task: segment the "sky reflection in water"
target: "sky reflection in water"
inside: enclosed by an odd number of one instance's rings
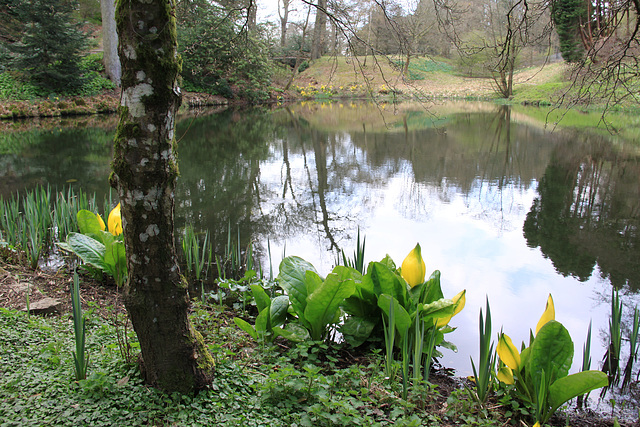
[[[594,322],[592,360],[595,367],[605,351],[599,344],[607,326],[611,285],[596,269],[587,280],[581,281],[572,276],[559,274],[551,259],[544,256],[539,247],[529,247],[523,233],[523,225],[536,197],[539,180],[552,156],[555,145],[563,141],[536,128],[512,123],[511,135],[497,136],[510,139],[514,149],[504,162],[505,176],[492,175],[479,167],[476,176],[462,184],[464,177],[444,175],[416,182],[415,166],[411,160],[392,157],[372,167],[370,157],[371,147],[352,141],[353,131],[322,134],[328,138],[327,159],[316,162],[311,148],[303,155],[288,152],[289,173],[285,172],[283,153],[272,146],[269,159],[260,165],[260,185],[266,188],[283,188],[286,184],[286,176],[290,175],[295,199],[290,194],[261,204],[261,212],[268,215],[287,205],[292,206],[300,202],[301,194],[316,201],[316,222],[282,239],[270,236],[273,265],[277,266],[283,254],[300,256],[313,264],[324,276],[335,263],[336,255],[329,250],[333,239],[349,255],[354,250],[357,226],[366,238],[366,261],[381,260],[387,253],[399,264],[418,241],[421,245],[428,271],[441,270],[444,295],[450,297],[463,288],[467,288],[467,306],[451,323],[459,328],[447,337],[459,347],[457,355],[444,349],[443,365],[455,368],[461,376],[471,374],[469,357],[478,358],[478,315],[488,296],[491,305],[494,335],[502,328],[517,343],[529,339],[529,328],[534,328],[545,307],[547,295],[552,293],[556,307],[556,318],[567,327],[575,343],[574,371],[578,366],[590,318]],[[349,175],[332,179],[332,172],[341,170],[341,162],[357,164],[375,178],[356,182]],[[477,154],[476,164],[499,164],[485,160],[493,155],[481,148],[464,151],[455,147],[448,152]],[[326,163],[328,187],[323,190],[317,165]],[[428,138],[438,134],[432,130],[408,130]],[[497,134],[487,132],[488,143],[479,146],[489,147]],[[325,200],[327,215],[322,215],[320,192]],[[497,149],[493,144],[496,158],[502,158],[505,148]],[[518,146],[528,144],[537,148],[518,151]],[[537,157],[537,162],[524,166],[530,157]],[[451,145],[462,144],[458,138],[450,138]],[[544,153],[539,156],[526,156],[527,152]],[[460,122],[455,120],[444,126],[457,126]],[[322,221],[329,223],[330,238]],[[525,170],[524,177],[516,173],[516,169]],[[345,158],[330,153],[348,153]],[[490,121],[491,117],[485,114],[484,121]],[[518,139],[527,134],[528,140]]]

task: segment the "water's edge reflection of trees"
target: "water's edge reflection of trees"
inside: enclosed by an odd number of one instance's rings
[[[242,113],[230,112],[205,118],[191,124],[189,132],[179,150],[182,172],[178,190],[182,205],[180,218],[213,231],[219,246],[224,244],[229,223],[238,225],[245,244],[251,236],[285,240],[313,229],[326,240],[326,250],[339,250],[368,212],[381,202],[373,193],[395,176],[410,168],[414,179],[403,188],[398,208],[410,216],[428,215],[429,206],[419,206],[424,188],[432,188],[445,200],[454,192],[469,194],[493,187],[498,193],[512,188],[526,189],[538,183],[538,194],[527,216],[523,229],[529,247],[539,247],[545,256],[550,258],[559,273],[587,280],[597,264],[601,275],[617,287],[628,284],[635,290],[640,284],[638,230],[640,219],[638,198],[640,169],[638,158],[623,154],[604,138],[584,135],[548,134],[534,127],[513,123],[508,107],[498,107],[492,112],[456,114],[444,120],[419,111],[410,111],[386,122],[388,131],[362,126],[359,130],[331,131],[313,124],[323,112],[311,107],[272,112],[257,110]],[[278,186],[262,176],[280,163],[280,180]],[[486,210],[502,211],[504,198],[498,197],[495,202],[484,201]],[[369,114],[380,114],[375,107]]]
[[[525,221],[523,229],[529,246],[534,247],[539,246],[544,254],[552,260],[557,271],[564,275],[571,275],[583,281],[589,278],[597,265],[603,278],[608,278],[617,289],[627,285],[635,292],[640,288],[640,266],[638,262],[640,250],[640,158],[621,155],[613,146],[600,139],[579,138],[565,139],[559,142],[539,184],[538,194]]]
[[[539,128],[518,123],[508,107],[468,108],[465,112],[436,114],[421,108],[401,107],[383,109],[367,104],[305,104],[270,111],[266,109],[232,110],[182,121],[177,128],[180,177],[176,188],[177,214],[176,231],[190,223],[197,229],[211,231],[218,253],[226,246],[229,224],[235,237],[238,230],[244,247],[252,238],[266,257],[266,239],[283,242],[313,233],[322,250],[352,252],[351,242],[359,225],[363,224],[381,204],[390,203],[406,218],[428,220],[434,209],[433,196],[445,203],[461,194],[499,227],[522,227],[528,246],[537,247],[551,260],[560,274],[586,281],[596,269],[617,288],[627,285],[635,292],[640,286],[640,234],[640,160],[636,150],[631,154],[600,136],[554,132],[550,134]],[[34,130],[3,136],[0,162],[3,166],[1,193],[5,198],[41,183],[58,189],[71,185],[104,194],[109,170],[111,132],[90,128],[64,128],[53,131]],[[537,187],[537,195],[532,205],[516,207],[527,212],[524,223],[508,224],[508,211],[515,209],[509,193],[532,190]],[[403,183],[397,194],[382,195],[382,189],[399,176]]]

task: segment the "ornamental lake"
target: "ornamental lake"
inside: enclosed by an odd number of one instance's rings
[[[458,346],[457,354],[445,349],[441,363],[463,376],[471,374],[470,356],[478,359],[478,315],[489,298],[494,334],[503,329],[517,344],[528,338],[544,309],[548,294],[554,295],[556,319],[567,327],[575,344],[574,371],[578,370],[590,319],[593,323],[592,367],[599,368],[605,350],[612,288],[619,289],[625,304],[623,318],[626,339],[640,287],[640,142],[611,136],[606,130],[561,129],[548,122],[554,111],[480,103],[403,104],[369,104],[345,101],[328,103],[300,103],[282,107],[232,110],[183,117],[176,129],[180,174],[176,190],[176,236],[189,224],[212,233],[216,251],[226,244],[229,225],[240,234],[243,247],[252,241],[266,275],[286,255],[297,255],[312,263],[322,276],[330,272],[340,250],[350,255],[355,251],[358,228],[366,240],[365,262],[380,260],[388,253],[398,265],[415,244],[420,242],[428,273],[440,269],[445,297],[467,289],[467,307],[450,322],[458,329],[446,338]],[[0,135],[0,195],[5,198],[42,184],[58,189],[71,186],[96,193],[99,198],[107,194],[115,116],[67,120],[15,122]],[[580,121],[596,124],[600,116],[575,113]],[[624,128],[627,134],[639,133],[637,118]],[[624,363],[629,345],[623,342]],[[575,123],[575,117],[567,114],[566,122]]]

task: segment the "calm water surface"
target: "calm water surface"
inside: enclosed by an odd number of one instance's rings
[[[269,270],[268,241],[274,270],[284,254],[302,256],[325,275],[335,263],[337,251],[353,252],[358,228],[366,238],[366,261],[374,261],[389,254],[398,264],[419,241],[429,272],[440,269],[445,296],[467,289],[467,307],[451,323],[458,328],[448,338],[460,348],[457,354],[446,350],[442,363],[464,375],[471,374],[469,355],[478,360],[478,310],[490,299],[495,333],[502,327],[517,343],[528,338],[529,329],[535,327],[549,293],[555,298],[556,318],[568,328],[574,340],[578,360],[591,318],[594,326],[593,365],[602,358],[612,285],[621,290],[625,300],[625,322],[638,298],[640,283],[640,149],[604,136],[555,131],[551,133],[520,110],[484,104],[465,104],[380,106],[345,103],[326,104],[304,103],[269,111],[261,109],[227,112],[184,120],[178,125],[180,174],[176,192],[177,230],[189,223],[213,233],[219,251],[226,244],[228,226],[238,227],[244,245],[251,239],[258,247],[264,269]],[[5,198],[17,190],[47,183],[54,186],[75,185],[102,194],[107,192],[112,130],[87,127],[13,133],[0,139],[0,192]]]

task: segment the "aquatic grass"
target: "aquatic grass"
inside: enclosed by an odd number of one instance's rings
[[[244,257],[241,242],[240,229],[238,225],[235,235],[232,232],[231,224],[229,222],[227,230],[227,241],[224,247],[223,254],[215,256],[216,263],[218,271],[218,277],[223,280],[230,279],[239,280],[243,278],[246,272],[251,270],[260,269],[260,265],[255,260],[253,242],[250,241],[244,251]]]
[[[17,251],[18,257],[25,256],[32,269],[36,269],[43,255],[55,250],[54,243],[63,241],[70,233],[78,231],[77,213],[84,209],[96,211],[96,194],[90,195],[83,191],[70,188],[53,193],[50,188],[41,186],[25,192],[22,196],[19,192],[9,200],[0,199],[0,235],[6,242],[6,246]],[[112,203],[111,192],[105,200],[105,207]]]
[[[77,220],[77,213],[81,210],[85,209],[94,212],[96,211],[95,193],[90,196],[80,188],[76,191],[73,187],[69,187],[66,191],[64,190],[57,192],[52,214],[54,231],[54,237],[59,241],[65,241],[69,233],[74,232],[78,232],[79,228]],[[108,209],[103,212],[108,212]]]
[[[480,346],[479,363],[477,369],[472,357],[470,358],[476,387],[474,391],[467,389],[469,394],[472,398],[479,406],[483,407],[487,400],[492,389],[493,375],[495,368],[494,344],[491,337],[491,316],[489,302],[487,297],[486,304],[486,317],[483,317],[482,307],[480,310],[479,321],[479,334]]]
[[[618,290],[612,288],[611,301],[611,316],[609,322],[609,343],[603,359],[602,371],[607,374],[609,381],[609,386],[618,385],[620,378],[620,356],[622,336],[622,315],[623,305]],[[604,387],[601,396],[604,396],[608,387]]]
[[[21,221],[19,197],[6,200],[0,197],[0,206],[2,210],[0,213],[0,228],[4,229],[3,237],[9,246],[15,248],[19,246],[21,242],[19,238],[22,234],[21,226],[23,225],[23,221]]]
[[[381,313],[382,317],[385,342],[385,348],[386,352],[385,357],[385,375],[390,380],[394,380],[397,370],[395,363],[394,364],[393,352],[395,341],[396,328],[395,327],[395,312],[393,303],[391,300],[388,315],[388,323],[383,313]]]
[[[585,342],[583,346],[583,356],[582,360],[581,371],[587,371],[591,369],[591,344],[592,326],[592,322],[590,319],[587,335]],[[582,408],[584,404],[588,397],[588,393],[585,395],[579,395],[577,398],[577,407]]]
[[[634,364],[637,360],[639,348],[638,347],[638,335],[640,331],[640,311],[637,306],[634,309],[634,314],[632,328],[629,338],[629,357],[624,370],[624,374],[622,384],[622,389],[628,388],[631,384],[633,368]]]
[[[224,254],[226,259],[230,264],[230,269],[232,274],[239,273],[241,269],[241,258],[240,231],[238,226],[237,231],[237,244],[232,240],[231,225],[229,222],[228,226],[227,241]]]
[[[26,247],[22,247],[26,252],[28,261],[30,262],[31,268],[36,269],[41,255],[48,249],[50,241],[50,229],[52,221],[52,217],[50,205],[51,193],[50,188],[38,187],[32,191],[27,192],[23,201],[24,216],[27,233],[26,239]]]
[[[74,327],[75,346],[76,350],[73,352],[75,379],[78,381],[86,379],[89,360],[89,354],[86,354],[85,350],[86,334],[86,324],[82,312],[79,288],[79,279],[77,274],[74,270],[73,283],[71,289],[72,312]]]
[[[360,229],[358,226],[356,248],[355,252],[354,250],[353,258],[348,258],[343,250],[341,251],[342,261],[342,265],[344,265],[355,269],[362,274],[364,274],[364,262],[365,244],[366,238],[363,237],[361,242]]]
[[[53,218],[54,238],[60,241],[65,241],[69,233],[78,231],[77,228],[77,222],[75,219],[77,212],[73,212],[73,205],[69,202],[70,197],[65,197],[63,193],[58,193],[53,209]],[[71,192],[73,190],[70,189],[67,191]]]
[[[191,278],[200,283],[202,283],[205,278],[211,263],[212,254],[208,230],[204,234],[204,239],[202,243],[196,234],[192,225],[186,225],[184,232],[182,242],[183,253],[185,258],[185,263],[187,272]]]

